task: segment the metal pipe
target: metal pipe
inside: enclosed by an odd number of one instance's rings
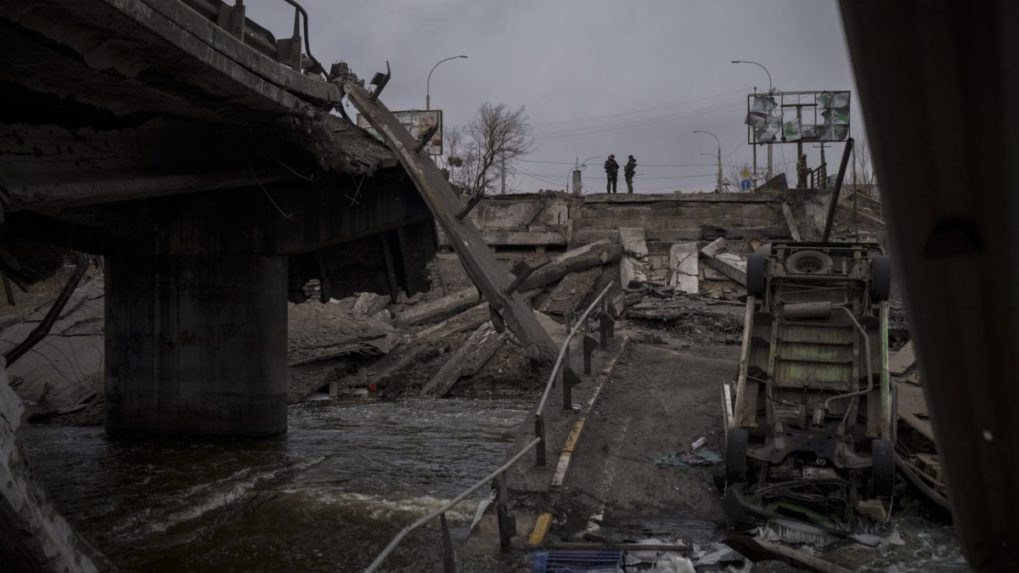
[[[834,189],[833,190],[827,214],[826,222],[823,235],[822,242],[828,242],[832,229],[838,201],[850,154],[854,146],[854,138],[848,138],[845,147]]]
[[[850,319],[863,336],[868,383],[865,389],[829,397],[823,404],[823,409],[827,411],[832,401],[868,394],[873,388],[873,379],[871,350],[869,338],[866,331],[847,307],[843,306],[837,306],[833,308],[841,309],[846,312]]]
[[[447,503],[401,530],[366,569],[363,573],[373,573],[409,533],[440,516],[484,485],[495,479],[515,463],[540,441],[536,437],[516,454],[511,459]]]
[[[602,291],[580,317],[577,322],[568,334],[559,353],[550,375],[541,399],[535,411],[535,416],[541,416],[545,405],[556,377],[562,365],[566,350],[571,340],[581,329],[581,325],[586,321],[588,316],[614,284],[613,281]]]
[[[310,59],[320,70],[320,74],[325,75],[325,70],[320,63],[312,54],[310,48],[308,25],[308,15],[304,8],[294,0],[282,0],[285,2],[294,7],[300,14],[303,18],[304,39],[305,51]]]

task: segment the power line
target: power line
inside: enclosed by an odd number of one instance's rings
[[[573,165],[576,163],[572,161],[567,162],[553,161],[532,160],[522,159],[518,159],[518,161],[529,163],[547,164],[558,165]]]
[[[747,93],[751,88],[745,88],[707,96],[699,98],[651,108],[611,114],[600,116],[594,116],[578,119],[547,122],[532,125],[532,127],[544,127],[544,126],[586,122],[638,114],[672,108],[681,106],[738,93]]]
[[[730,103],[684,113],[652,118],[629,123],[569,130],[535,135],[534,140],[540,140],[567,137],[573,137],[623,129],[646,126],[698,116],[739,107],[743,105],[742,103]]]

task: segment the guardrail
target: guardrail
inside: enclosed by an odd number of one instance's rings
[[[587,328],[587,320],[591,312],[601,303],[602,311],[600,319],[600,344],[602,348],[606,348],[608,339],[612,334],[613,322],[606,311],[605,296],[615,283],[606,286],[579,318],[567,335],[560,351],[534,415],[535,437],[541,441],[537,449],[536,463],[537,467],[545,467],[547,453],[543,412],[552,388],[561,371],[564,396],[563,405],[564,409],[572,409],[571,388],[580,380],[568,365],[564,370],[563,365],[569,355],[569,345],[574,336],[582,329],[586,332]],[[590,352],[594,346],[585,345],[585,373],[590,374]],[[569,329],[570,320],[568,316],[567,325]]]
[[[608,339],[612,334],[614,323],[606,311],[605,296],[615,283],[610,283],[593,301],[571,328],[571,318],[567,316],[567,325],[570,329],[563,343],[535,413],[536,436],[504,464],[439,508],[402,529],[363,572],[374,573],[408,534],[437,518],[441,520],[443,543],[444,569],[446,573],[452,573],[456,571],[445,513],[486,484],[498,480],[496,491],[496,502],[501,548],[509,549],[510,539],[515,533],[515,522],[508,512],[505,472],[532,449],[537,448],[537,466],[545,467],[546,447],[542,414],[557,376],[563,372],[564,400],[564,409],[572,409],[570,389],[578,379],[570,367],[562,368],[569,355],[569,344],[579,331],[587,332],[587,320],[594,309],[601,303],[602,311],[600,320],[601,346],[606,348]],[[590,353],[593,347],[585,336],[585,372],[590,374]]]
[[[433,520],[438,517],[442,517],[443,533],[443,540],[447,550],[447,571],[450,570],[448,557],[449,537],[445,521],[445,513],[463,500],[482,486],[498,478],[534,447],[539,441],[536,437],[505,463],[494,471],[433,512],[419,519],[410,525],[402,529],[390,542],[369,566],[365,569],[365,573],[374,573],[381,564],[395,549],[399,544],[409,533]],[[504,489],[504,480],[502,480]]]

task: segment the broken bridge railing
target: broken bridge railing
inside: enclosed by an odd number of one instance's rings
[[[580,331],[584,333],[583,344],[584,374],[591,374],[591,354],[597,345],[604,349],[614,332],[614,321],[607,311],[606,295],[615,283],[611,282],[601,292],[581,315],[571,329],[571,318],[568,314],[566,325],[569,330],[556,359],[543,393],[534,414],[534,425],[535,437],[540,441],[536,451],[536,466],[545,467],[547,463],[547,446],[545,437],[544,410],[557,378],[562,377],[563,399],[563,410],[572,410],[572,389],[581,379],[569,365],[570,342]],[[587,334],[589,317],[593,310],[600,305],[601,309],[599,320],[600,341],[597,342]]]
[[[601,305],[602,312],[599,318],[599,329],[601,333],[600,347],[605,348],[613,334],[614,320],[608,315],[605,297],[614,284],[610,282],[592,302],[571,328],[571,319],[567,315],[567,326],[569,330],[560,350],[535,414],[536,436],[501,466],[466,489],[444,505],[403,528],[363,572],[374,573],[409,533],[438,518],[441,524],[442,534],[444,573],[456,573],[456,566],[451,539],[445,515],[448,511],[486,484],[495,483],[497,518],[501,549],[508,550],[516,528],[515,520],[509,515],[507,484],[505,473],[531,450],[537,449],[537,467],[544,467],[546,458],[546,443],[542,414],[557,377],[562,373],[564,394],[564,409],[572,410],[571,389],[580,379],[568,365],[570,341],[580,332],[584,332],[584,370],[588,375],[591,370],[591,354],[597,345],[596,341],[587,335],[587,321],[594,309]]]

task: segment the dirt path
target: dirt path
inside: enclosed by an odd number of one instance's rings
[[[564,497],[568,534],[583,530],[589,516],[603,513],[603,524],[620,527],[660,519],[720,522],[723,518],[719,496],[712,483],[712,467],[662,467],[656,463],[660,457],[680,452],[701,436],[709,438],[705,447],[718,452],[721,431],[719,390],[721,381],[732,376],[737,367],[738,347],[696,346],[688,347],[672,341],[666,345],[637,343],[619,363],[612,381],[606,388],[585,430],[565,483]]]

